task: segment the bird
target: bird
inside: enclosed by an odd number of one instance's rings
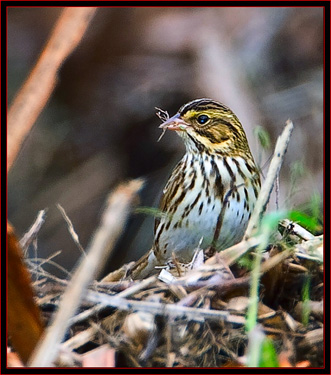
[[[251,153],[245,132],[238,118],[232,110],[220,102],[206,98],[200,98],[189,102],[180,107],[176,114],[170,117],[166,111],[158,110],[158,116],[164,121],[160,126],[164,133],[167,130],[176,132],[184,142],[186,152],[172,172],[164,188],[160,204],[160,214],[155,219],[153,244],[150,250],[130,268],[129,273],[132,279],[145,278],[157,272],[156,266],[164,266],[175,257],[178,262],[189,263],[199,245],[203,249],[213,246],[218,252],[237,243],[242,239],[259,193],[261,183],[259,170]]]

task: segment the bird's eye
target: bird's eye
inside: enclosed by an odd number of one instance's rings
[[[209,116],[205,115],[199,115],[197,119],[198,123],[202,125],[203,124],[204,124],[209,120]]]

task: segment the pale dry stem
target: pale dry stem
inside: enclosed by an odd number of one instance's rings
[[[156,282],[157,278],[156,276],[152,276],[148,278],[137,283],[116,295],[118,297],[125,298],[136,293],[141,290],[148,287]],[[90,317],[106,308],[107,306],[100,304],[99,304],[75,316],[70,319],[70,325],[72,325],[87,319]]]
[[[126,184],[120,185],[108,198],[106,207],[102,216],[100,225],[95,233],[87,250],[87,255],[82,258],[59,304],[59,308],[48,328],[36,348],[29,361],[29,365],[33,367],[44,367],[51,366],[57,356],[60,344],[70,324],[70,319],[74,314],[90,282],[95,279],[97,273],[112,251],[117,240],[121,234],[137,194],[143,184],[142,180],[134,180]]]
[[[79,240],[79,237],[73,226],[72,222],[66,213],[63,207],[59,204],[57,204],[57,206],[67,224],[68,230],[73,240],[82,254],[85,256],[85,251],[82,246]]]
[[[244,236],[244,240],[247,240],[253,233],[255,229],[258,225],[261,218],[266,209],[275,182],[279,173],[289,142],[294,127],[291,120],[288,120],[283,130],[282,134],[278,137],[274,152],[273,157],[270,164],[265,181],[263,183],[256,203],[251,218],[249,222]]]
[[[46,215],[46,211],[45,209],[40,211],[39,212],[35,221],[29,229],[24,235],[19,242],[21,247],[24,252],[28,249],[29,245],[35,240],[41,228],[45,221]]]

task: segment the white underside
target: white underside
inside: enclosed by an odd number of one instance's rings
[[[206,189],[202,187],[204,179],[199,169],[194,189],[188,191],[184,199],[173,216],[169,230],[162,232],[159,239],[159,247],[161,250],[166,248],[166,252],[160,256],[164,259],[169,259],[174,251],[178,259],[183,262],[191,261],[194,251],[198,246],[202,237],[201,247],[204,249],[210,245],[213,239],[216,227],[218,216],[221,211],[221,203],[219,199],[212,199],[210,205],[204,204],[200,214],[199,213],[200,204],[199,203],[194,206],[189,216],[182,219],[182,223],[180,227],[174,228],[172,224],[181,219],[181,215],[176,212],[182,212],[185,207],[196,199],[197,195],[201,192],[201,197],[199,201],[207,202]],[[236,176],[236,185],[238,190],[241,194],[241,198],[238,203],[236,197],[230,196],[229,200],[230,206],[226,208],[224,215],[223,223],[217,243],[218,250],[224,249],[240,241],[244,234],[249,218],[249,213],[256,200],[250,178],[250,174],[243,159],[238,157],[241,169],[248,179],[245,179],[237,173],[237,166],[230,158],[226,158],[228,164]],[[224,188],[224,195],[230,190],[230,176],[222,161],[221,157],[213,159],[218,167]],[[206,175],[209,181],[209,190],[212,191],[211,197],[213,197],[213,191],[215,183],[215,177],[212,173],[211,164],[205,161],[204,163]],[[243,188],[246,187],[249,198],[249,210],[244,208],[245,201]],[[155,234],[156,237],[163,223],[166,223],[167,218],[161,219]],[[189,164],[192,157],[199,157],[187,153],[184,157]],[[175,199],[180,193],[178,190],[175,196]],[[191,182],[187,177],[187,185]]]

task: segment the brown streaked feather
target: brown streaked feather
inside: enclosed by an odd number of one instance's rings
[[[176,166],[168,180],[168,181],[164,189],[164,192],[162,196],[160,201],[159,208],[161,212],[167,214],[166,209],[169,205],[173,198],[176,194],[178,188],[180,187],[184,180],[183,165],[184,163],[182,159]],[[160,222],[160,218],[156,217],[158,218],[155,218],[154,229],[154,236],[156,232],[156,230]]]

